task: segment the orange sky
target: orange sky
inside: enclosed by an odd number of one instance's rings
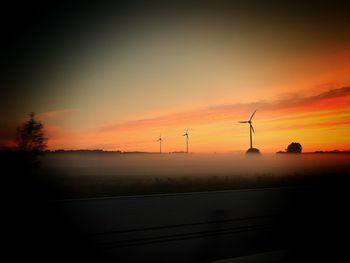
[[[28,70],[28,77],[17,76],[22,81],[18,88],[9,91],[13,99],[4,101],[0,106],[9,114],[2,116],[3,127],[0,133],[0,145],[12,145],[16,126],[24,121],[27,113],[34,111],[46,127],[49,149],[97,149],[131,151],[155,151],[159,149],[157,138],[161,134],[164,140],[162,149],[166,152],[185,150],[185,139],[181,136],[188,127],[190,136],[190,152],[220,152],[245,151],[249,146],[249,126],[236,122],[248,118],[255,109],[254,126],[256,132],[252,143],[263,152],[274,152],[285,149],[289,143],[296,141],[302,144],[305,151],[324,150],[350,150],[349,134],[350,130],[350,40],[346,17],[336,11],[333,19],[323,19],[329,15],[328,8],[317,10],[313,7],[307,16],[288,11],[239,9],[230,11],[174,12],[129,13],[123,19],[104,21],[90,27],[84,27],[84,33],[78,34],[75,46],[72,39],[63,37],[55,43],[64,43],[49,51],[44,60]]]
[[[278,150],[284,150],[291,141],[298,141],[303,145],[305,151],[342,149],[350,149],[350,140],[348,136],[350,129],[350,86],[327,91],[311,96],[298,96],[272,101],[249,103],[237,103],[229,105],[220,105],[163,115],[162,114],[146,119],[133,120],[112,124],[108,124],[89,131],[79,132],[65,129],[61,127],[47,124],[46,129],[49,139],[49,148],[54,149],[66,148],[71,149],[87,148],[91,149],[100,148],[108,150],[139,151],[158,151],[157,137],[161,133],[164,140],[163,147],[164,152],[175,151],[185,150],[185,141],[182,135],[187,127],[189,128],[190,140],[190,150],[196,152],[225,152],[245,150],[249,145],[249,130],[247,125],[237,123],[237,121],[248,119],[254,108],[258,110],[254,118],[254,125],[256,133],[253,138],[254,145],[264,152],[274,152]],[[67,111],[44,113],[38,115],[44,122],[49,123],[57,118],[64,119],[66,115],[74,115],[77,111]]]

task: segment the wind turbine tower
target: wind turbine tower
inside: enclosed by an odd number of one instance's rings
[[[253,116],[255,115],[256,111],[257,110],[255,110],[248,121],[239,121],[239,123],[248,123],[250,128],[249,127],[250,131],[250,147],[247,151],[246,153],[260,153],[259,149],[255,148],[253,148],[252,133],[252,131],[255,135],[255,133],[252,123]]]
[[[186,136],[186,153],[188,153],[188,142],[189,140],[188,129],[186,129],[186,133],[181,136]]]
[[[159,152],[162,153],[162,143],[163,139],[162,139],[161,135],[160,135],[157,141],[159,141],[159,145],[160,149],[159,147]]]

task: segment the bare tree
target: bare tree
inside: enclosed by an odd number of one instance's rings
[[[29,114],[29,120],[27,121],[21,126],[17,128],[17,134],[16,139],[18,148],[20,151],[35,152],[40,152],[46,149],[47,145],[47,139],[44,135],[44,128],[43,124],[39,121],[35,119],[35,113],[33,112]]]

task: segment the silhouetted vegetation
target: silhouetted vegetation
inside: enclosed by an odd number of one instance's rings
[[[287,150],[286,148],[287,153],[301,153],[302,151],[302,145],[300,143],[296,142],[292,142],[292,143],[288,145]]]
[[[44,152],[47,147],[47,143],[48,139],[45,137],[44,126],[40,121],[35,118],[35,113],[33,112],[29,114],[29,119],[21,126],[17,127],[16,138],[17,148],[16,148],[12,158],[15,163],[21,170],[22,175],[35,174],[37,173],[37,169],[40,163],[39,160],[38,155]]]
[[[35,113],[33,112],[29,114],[29,120],[27,121],[21,126],[17,128],[17,134],[16,139],[18,150],[28,152],[41,152],[45,150],[47,146],[47,139],[44,135],[44,128],[43,124],[39,121],[35,119]]]
[[[49,189],[45,186],[45,182],[40,178],[40,158],[47,146],[47,139],[45,136],[43,124],[35,118],[35,114],[31,113],[28,120],[16,129],[16,147],[1,150],[0,153],[2,165],[1,166],[6,178],[5,184],[7,189],[11,192],[7,194],[15,194],[18,199],[24,198],[31,201],[33,198],[44,199]],[[15,188],[17,190],[13,192]]]
[[[291,142],[293,143],[289,144],[286,150],[287,151],[279,151],[275,153],[279,154],[294,153],[302,153],[302,145],[300,143],[296,142]]]
[[[339,150],[334,150],[330,151],[316,151],[311,153],[320,154],[350,154],[350,150],[341,151]]]
[[[285,154],[287,152],[283,151],[277,151],[276,154]]]
[[[69,150],[61,149],[57,149],[59,150],[46,150],[45,153],[59,153],[66,154],[64,153],[75,154],[159,154],[159,152],[152,152],[134,151],[121,151],[119,150],[113,151],[98,149],[91,149],[93,150],[87,149]]]

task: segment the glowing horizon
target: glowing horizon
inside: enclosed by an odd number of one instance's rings
[[[63,22],[62,31],[57,30],[48,35],[54,39],[54,45],[46,47],[45,41],[33,44],[35,52],[28,65],[19,63],[22,75],[17,75],[18,83],[2,99],[0,106],[3,112],[0,145],[14,146],[15,127],[25,120],[25,115],[34,111],[45,126],[49,149],[95,149],[158,152],[157,138],[162,134],[164,152],[184,151],[186,144],[182,134],[189,128],[189,149],[192,153],[246,151],[249,146],[249,128],[236,122],[248,118],[255,109],[254,128],[253,145],[263,152],[274,152],[285,149],[289,143],[296,141],[301,143],[305,151],[326,150],[350,150],[350,110],[350,39],[348,15],[341,10],[330,14],[327,8],[312,6],[306,14],[277,7],[245,6],[240,7],[233,5],[231,10],[219,5],[218,8],[180,9],[118,10],[108,19],[102,16],[78,25],[74,34],[69,34],[68,26]],[[39,51],[44,47],[48,48],[41,56]],[[329,15],[332,19],[322,19]]]
[[[91,131],[77,132],[62,129],[58,126],[47,124],[65,116],[79,112],[79,110],[62,110],[37,114],[37,118],[43,121],[48,138],[48,148],[52,150],[63,149],[94,149],[132,151],[141,151],[156,152],[158,148],[157,137],[161,133],[164,140],[163,145],[163,152],[184,151],[185,142],[182,137],[183,132],[188,126],[190,135],[190,151],[206,153],[213,152],[228,152],[243,151],[248,148],[249,130],[245,125],[240,125],[236,122],[249,118],[252,109],[258,109],[253,122],[256,132],[253,136],[253,145],[264,152],[274,152],[285,149],[290,142],[297,141],[303,145],[304,151],[327,150],[350,150],[350,142],[346,136],[350,126],[350,87],[343,87],[307,97],[293,97],[267,102],[244,103],[228,105],[218,105],[186,112],[181,112],[165,115],[160,115],[155,117],[105,125]]]

